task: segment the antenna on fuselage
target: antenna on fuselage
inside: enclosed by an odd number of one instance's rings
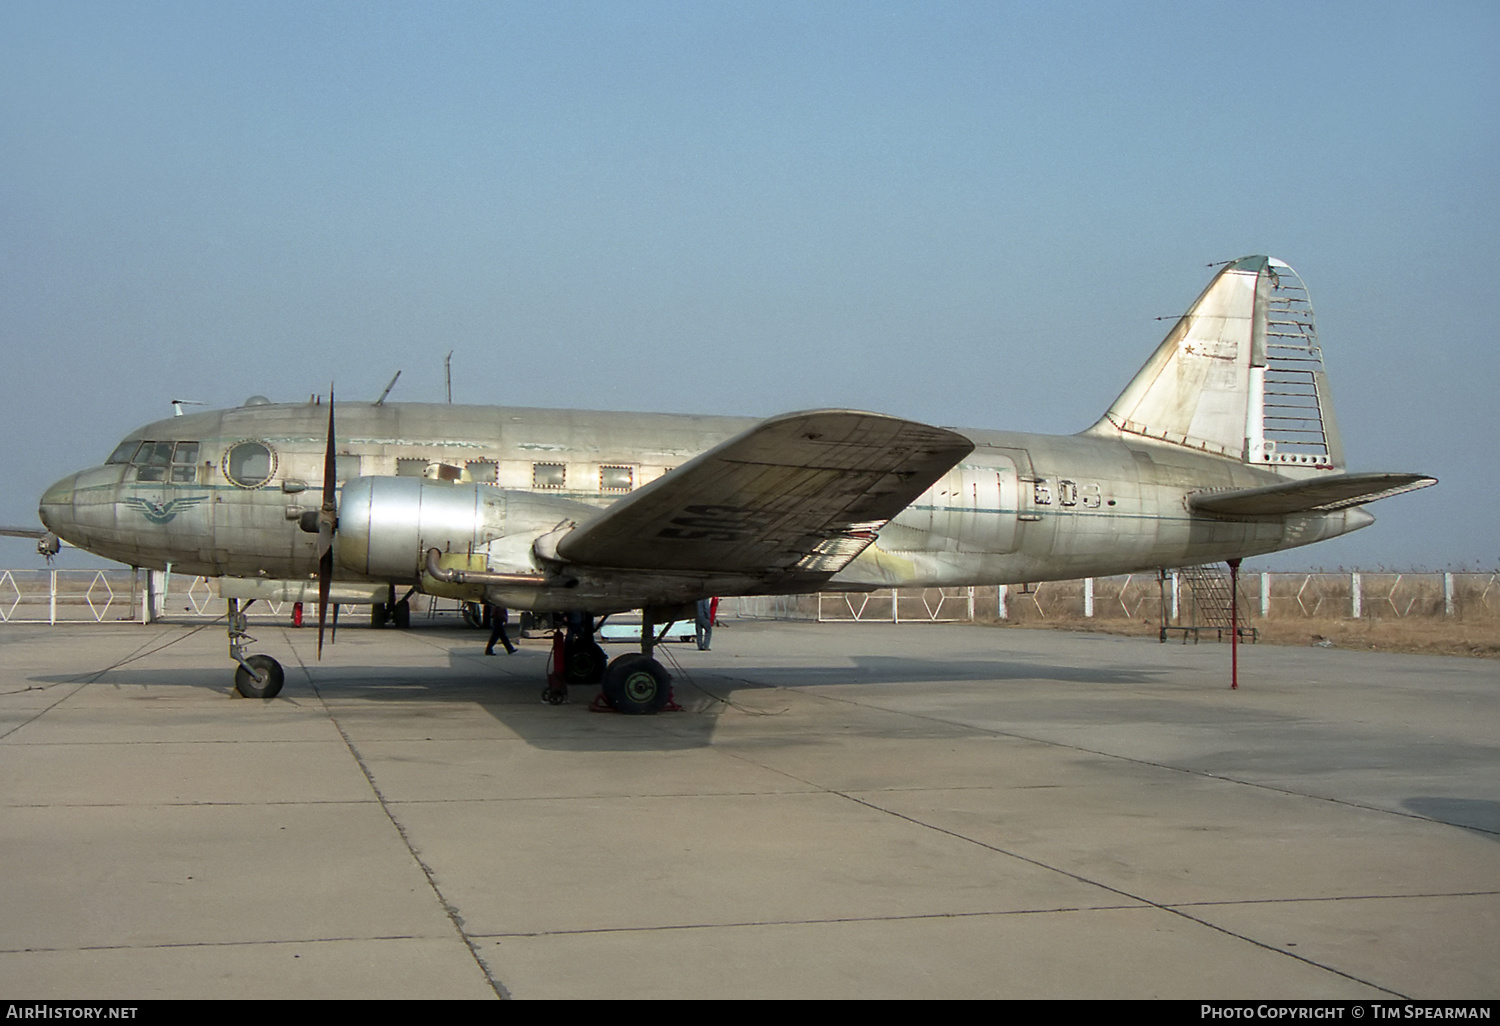
[[[171,400],[170,403],[174,410],[174,415],[179,417],[184,415],[183,406],[188,405],[205,406],[208,404],[202,401],[182,400]]]
[[[394,386],[402,371],[398,370],[378,398],[374,405],[382,405]]]

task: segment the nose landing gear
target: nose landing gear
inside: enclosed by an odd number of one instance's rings
[[[284,683],[284,670],[277,660],[265,655],[245,655],[245,647],[256,640],[247,633],[248,620],[244,611],[255,599],[249,600],[242,608],[238,599],[232,598],[227,600],[228,605],[227,618],[230,657],[239,665],[235,671],[235,689],[242,697],[269,699],[278,695]]]

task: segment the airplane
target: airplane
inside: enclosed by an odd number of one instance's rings
[[[659,627],[687,617],[703,597],[1017,583],[1120,574],[1239,559],[1330,539],[1372,524],[1365,503],[1437,483],[1416,473],[1348,473],[1307,289],[1290,265],[1251,255],[1225,264],[1097,423],[1072,436],[937,427],[886,415],[839,408],[790,413],[767,419],[374,402],[283,404],[255,395],[237,408],[175,415],[129,432],[103,464],[60,479],[40,499],[44,549],[58,540],[133,566],[217,577],[226,600],[237,691],[248,697],[273,698],[285,678],[274,658],[248,654],[243,602],[275,597],[318,601],[320,654],[329,603],[370,602],[376,621],[409,619],[409,598],[417,592],[566,617],[568,633],[553,640],[560,673],[571,683],[600,683],[607,703],[626,713],[653,713],[671,701],[670,677],[653,655]],[[640,650],[606,661],[595,639],[598,618],[639,607],[644,613]],[[562,689],[551,679],[543,698],[560,702]]]

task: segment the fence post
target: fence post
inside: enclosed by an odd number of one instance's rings
[[[1270,574],[1263,571],[1260,575],[1260,586],[1261,590],[1260,599],[1260,617],[1263,619],[1268,619],[1270,615]]]
[[[1443,576],[1444,616],[1452,619],[1455,613],[1454,576],[1452,572],[1444,572]]]
[[[997,619],[1003,620],[1008,619],[1008,585],[1002,584],[997,586]]]
[[[1086,577],[1083,582],[1084,618],[1092,618],[1094,614],[1094,579],[1091,577]]]
[[[1174,569],[1171,573],[1171,619],[1174,624],[1180,623],[1180,576],[1178,571]]]
[[[157,599],[158,571],[147,569],[146,574],[145,589],[143,597],[142,618],[142,624],[150,624],[155,622],[157,610]]]
[[[1361,574],[1357,572],[1351,572],[1351,614],[1354,619],[1362,618]]]
[[[49,594],[49,625],[56,625],[57,605],[58,572],[55,568],[50,571]]]

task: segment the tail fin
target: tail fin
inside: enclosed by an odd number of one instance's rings
[[[1227,264],[1214,278],[1090,433],[1139,437],[1220,455],[1278,470],[1333,470],[1345,466],[1307,288],[1293,269],[1284,262],[1264,256],[1248,256]]]

